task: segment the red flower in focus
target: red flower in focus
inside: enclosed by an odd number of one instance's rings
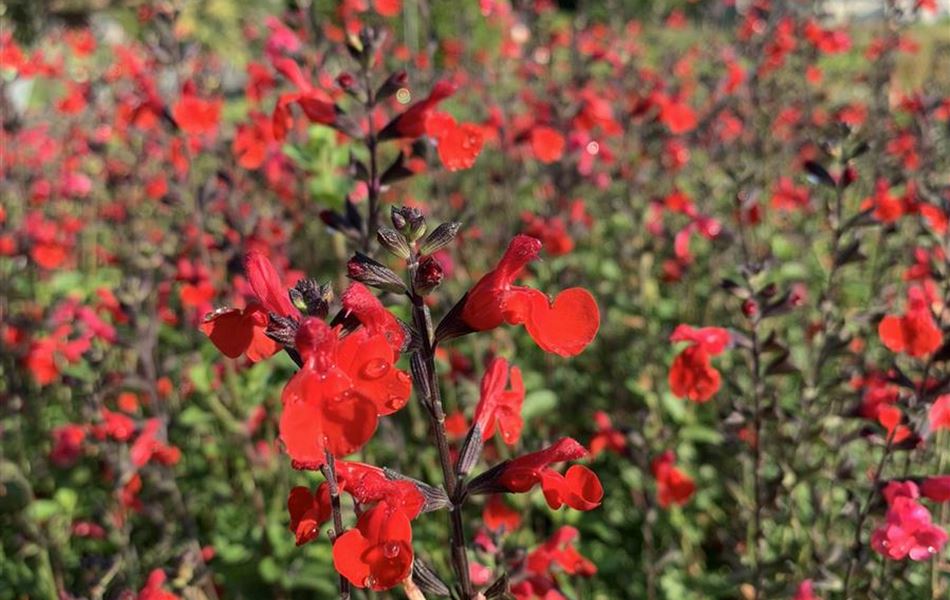
[[[922,357],[930,354],[940,347],[943,340],[942,333],[935,321],[927,302],[923,289],[917,286],[913,286],[908,291],[908,304],[905,314],[901,316],[893,315],[886,315],[879,324],[878,332],[883,344],[890,350],[897,353],[903,352],[913,357]]]
[[[287,506],[290,517],[289,530],[295,533],[297,546],[303,545],[316,537],[322,524],[330,519],[332,511],[328,483],[324,482],[317,489],[315,493],[311,493],[307,487],[299,486],[293,488],[288,496]]]
[[[269,357],[279,350],[279,345],[265,334],[269,319],[269,312],[284,317],[292,317],[300,314],[292,304],[279,274],[269,259],[259,252],[253,251],[246,256],[245,268],[249,283],[257,301],[249,303],[244,309],[229,308],[216,311],[206,316],[200,328],[224,355],[234,359],[244,353],[250,361],[255,362]]]
[[[333,549],[334,568],[356,587],[382,591],[394,587],[410,575],[413,558],[412,545],[412,533],[410,519],[403,511],[386,503],[379,503],[359,517],[356,528],[347,531],[334,542]]]
[[[427,122],[431,113],[439,103],[454,94],[457,88],[455,84],[448,81],[441,81],[435,84],[428,97],[412,105],[404,112],[393,119],[379,132],[379,140],[402,138],[408,138],[415,139],[427,133]]]
[[[541,241],[528,236],[518,235],[510,243],[504,255],[495,268],[480,279],[468,293],[462,312],[463,321],[475,331],[490,330],[504,323],[515,325],[523,324],[532,338],[543,350],[563,356],[573,356],[580,353],[593,339],[599,327],[599,312],[596,302],[589,292],[581,288],[570,288],[559,293],[552,304],[543,292],[530,288],[512,285],[529,262],[537,258],[541,248]]]
[[[723,352],[730,341],[730,334],[725,328],[709,327],[696,329],[686,325],[679,325],[669,339],[674,342],[690,342],[688,346],[675,358],[669,373],[668,380],[671,390],[677,397],[690,399],[696,402],[706,402],[718,391],[721,381],[720,373],[711,365],[710,358]]]
[[[626,436],[624,434],[613,427],[610,417],[604,411],[597,411],[594,416],[598,431],[592,438],[589,445],[590,454],[592,458],[597,456],[605,449],[618,454],[622,454],[626,448],[627,444]]]
[[[524,423],[521,414],[525,393],[520,370],[517,366],[510,369],[511,388],[505,391],[505,386],[509,378],[509,363],[503,358],[498,357],[492,360],[485,372],[481,384],[481,394],[479,402],[475,410],[474,419],[481,429],[483,441],[487,441],[493,436],[497,427],[504,442],[508,445],[514,445],[520,437]]]
[[[517,529],[521,523],[521,513],[517,510],[509,506],[504,500],[502,495],[495,494],[490,496],[485,506],[483,513],[483,521],[485,526],[490,530],[494,532],[502,531],[509,533]]]
[[[674,466],[676,457],[672,451],[666,451],[652,461],[651,470],[657,482],[657,501],[661,508],[667,508],[672,504],[683,505],[690,499],[695,491],[695,483],[690,477]]]
[[[563,438],[548,448],[516,458],[507,463],[499,477],[500,484],[511,493],[524,493],[540,483],[547,503],[555,511],[565,504],[578,510],[591,510],[598,507],[603,497],[603,488],[595,473],[583,465],[572,465],[563,476],[549,466],[554,463],[559,463],[584,457],[587,453],[583,446],[571,438]]]
[[[544,163],[552,163],[561,159],[566,143],[564,136],[559,132],[551,127],[543,126],[538,126],[531,129],[529,136],[532,152],[537,160]]]
[[[282,394],[283,408],[279,426],[281,439],[296,468],[316,469],[325,464],[327,451],[338,457],[352,453],[364,445],[375,432],[378,416],[391,414],[404,406],[409,397],[411,381],[408,375],[394,367],[394,351],[384,334],[370,331],[366,326],[338,340],[338,329],[332,329],[322,321],[313,317],[302,320],[296,336],[296,347],[303,360],[303,366],[286,385]]]
[[[597,573],[597,569],[595,565],[579,553],[573,545],[579,537],[579,533],[577,529],[571,526],[562,526],[543,544],[529,554],[526,561],[527,572],[536,575],[548,574],[553,566],[557,564],[566,574],[590,577]]]
[[[906,558],[917,561],[927,560],[942,550],[947,541],[948,537],[945,531],[932,523],[930,511],[917,501],[918,487],[911,482],[891,482],[885,489],[884,494],[889,506],[884,523],[871,536],[871,547],[884,557],[894,560],[902,560]]]

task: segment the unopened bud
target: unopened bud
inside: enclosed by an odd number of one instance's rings
[[[333,299],[332,287],[328,284],[318,284],[314,279],[301,279],[295,286],[289,290],[290,299],[298,309],[308,315],[318,317],[322,319],[326,317],[329,311],[329,305]]]
[[[405,260],[409,258],[411,253],[409,246],[403,234],[393,229],[385,227],[380,227],[377,232],[377,238],[382,247],[394,255]]]
[[[461,223],[455,222],[450,222],[441,224],[424,239],[420,246],[420,254],[425,255],[430,255],[447,246],[453,242],[460,228]]]
[[[395,293],[405,293],[407,290],[404,282],[396,273],[384,265],[361,253],[357,252],[347,263],[347,274],[349,278],[371,287]]]
[[[405,236],[409,242],[413,242],[420,238],[426,232],[426,226],[425,217],[419,209],[411,207],[393,207],[392,212],[392,219],[394,227]]]
[[[414,288],[417,293],[424,296],[430,293],[442,283],[444,276],[444,270],[440,262],[431,256],[427,256],[421,260],[416,271],[413,283]]]

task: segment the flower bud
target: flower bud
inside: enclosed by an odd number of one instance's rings
[[[301,279],[289,292],[290,298],[296,308],[309,316],[314,316],[322,319],[326,317],[329,311],[329,305],[332,301],[334,295],[330,284],[319,285],[314,279]]]
[[[347,277],[371,287],[395,293],[403,293],[407,291],[405,284],[399,276],[386,266],[361,253],[357,252],[347,263]]]
[[[405,260],[409,258],[411,253],[409,246],[403,234],[393,229],[385,227],[380,227],[377,232],[377,238],[382,247],[394,255]]]
[[[430,255],[447,246],[453,242],[462,224],[455,221],[441,224],[427,236],[420,246],[420,254],[425,255]]]
[[[426,295],[430,293],[442,283],[444,276],[444,270],[440,262],[431,256],[427,256],[421,260],[416,271],[413,283],[414,288],[417,293],[421,295]]]
[[[411,207],[393,207],[392,212],[392,221],[395,228],[404,235],[409,242],[413,242],[421,237],[426,232],[426,226],[425,217],[419,209]]]

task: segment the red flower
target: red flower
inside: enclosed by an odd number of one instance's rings
[[[435,84],[428,97],[412,105],[404,112],[393,119],[379,134],[379,140],[402,138],[417,138],[427,133],[427,122],[431,113],[439,103],[454,94],[457,88],[455,84],[447,81],[441,81]]]
[[[509,533],[517,529],[521,523],[521,513],[517,510],[511,507],[504,501],[503,496],[495,494],[489,497],[487,502],[483,511],[483,522],[488,529],[494,532],[502,531]]]
[[[871,545],[874,550],[885,557],[894,560],[902,560],[908,557],[912,560],[918,561],[927,560],[942,550],[947,541],[948,537],[945,531],[932,523],[930,512],[917,501],[918,491],[917,486],[911,482],[891,482],[885,489],[884,495],[889,505],[885,522],[872,534]]]
[[[336,463],[338,484],[341,491],[348,493],[361,505],[366,506],[383,502],[399,510],[411,519],[419,515],[425,507],[425,498],[414,483],[409,480],[389,478],[382,469],[362,463],[341,461]]]
[[[590,510],[598,507],[603,497],[603,488],[595,473],[583,465],[572,465],[563,476],[548,465],[582,458],[587,454],[582,445],[570,438],[563,438],[555,444],[542,450],[513,459],[504,468],[500,476],[500,484],[512,493],[522,493],[528,491],[540,482],[547,503],[553,509],[558,509],[565,504],[578,510]]]
[[[543,575],[548,573],[555,564],[565,572],[571,575],[592,576],[598,572],[596,566],[577,551],[573,544],[580,537],[577,529],[571,526],[562,526],[543,544],[529,554],[526,563],[527,572],[536,575]]]
[[[333,547],[333,559],[335,569],[355,586],[380,591],[390,589],[404,580],[410,575],[413,558],[411,525],[409,517],[401,510],[386,503],[380,503],[361,515],[357,523],[357,527],[346,532],[335,541]]]
[[[941,429],[950,429],[950,394],[946,394],[938,397],[930,408],[929,415],[929,423],[931,431],[937,431]]]
[[[691,343],[674,360],[669,373],[668,380],[671,390],[677,397],[686,398],[698,402],[706,402],[718,391],[721,381],[720,373],[711,365],[710,358],[723,352],[731,339],[727,330],[715,327],[695,329],[687,325],[679,325],[669,339],[674,342],[684,341]]]
[[[563,356],[573,356],[580,353],[593,339],[599,327],[599,312],[596,302],[589,292],[581,288],[571,288],[558,294],[553,303],[540,291],[530,288],[511,285],[519,277],[527,264],[538,256],[542,242],[529,236],[519,235],[513,239],[496,268],[481,278],[469,292],[462,313],[462,318],[468,326],[477,331],[490,330],[504,323],[523,324],[532,338],[543,350]]]
[[[287,505],[290,518],[289,530],[295,533],[297,546],[307,543],[316,537],[322,524],[330,519],[332,511],[329,492],[329,484],[325,481],[317,489],[315,493],[311,493],[308,488],[301,486],[294,487],[289,494]]]
[[[808,579],[802,581],[796,591],[796,593],[792,600],[821,600],[818,596],[814,594],[812,580]]]
[[[236,358],[244,353],[250,361],[255,362],[269,357],[279,350],[279,345],[265,334],[269,319],[269,312],[288,318],[300,314],[292,304],[279,274],[269,259],[259,252],[253,251],[246,256],[245,269],[251,288],[258,302],[251,302],[243,309],[229,308],[216,311],[207,315],[199,327],[211,340],[219,350],[229,358]]]
[[[675,456],[672,451],[666,451],[652,461],[651,468],[652,472],[657,482],[657,501],[661,508],[667,508],[672,504],[683,505],[690,499],[695,491],[695,483],[690,477],[674,466]]]
[[[552,128],[544,126],[538,126],[531,129],[530,134],[530,143],[533,154],[540,162],[547,163],[552,163],[558,161],[562,157],[565,146],[565,138],[556,130]]]
[[[598,431],[591,440],[589,446],[591,457],[595,457],[606,449],[618,454],[622,454],[626,448],[627,442],[625,435],[613,427],[610,417],[604,411],[597,411],[594,416]]]
[[[935,502],[945,502],[950,501],[950,475],[940,475],[942,476],[929,477],[923,480],[920,485],[920,491],[923,496]]]
[[[166,574],[160,569],[155,569],[150,573],[145,586],[140,591],[137,596],[137,600],[179,600],[179,597],[174,594],[163,589],[163,586],[166,579]]]
[[[299,91],[282,94],[278,99],[272,115],[272,133],[275,140],[282,141],[294,122],[289,105],[296,103],[302,110],[311,122],[331,126],[336,125],[338,109],[328,94],[318,88],[313,87],[305,78],[298,64],[290,58],[281,57],[272,60],[274,67],[297,87]]]
[[[336,456],[345,456],[362,447],[375,432],[378,416],[391,414],[404,406],[409,397],[411,381],[408,375],[394,367],[394,351],[386,337],[365,327],[353,332],[342,340],[338,339],[338,331],[317,318],[306,318],[301,323],[296,336],[296,347],[305,363],[286,385],[282,397],[284,409],[280,421],[280,436],[296,467],[314,469],[324,465],[327,451]]]
[[[905,314],[901,316],[893,315],[887,315],[880,322],[878,328],[879,335],[884,345],[893,352],[904,352],[913,357],[922,357],[928,355],[940,347],[942,340],[942,334],[933,317],[922,288],[915,286],[908,289],[908,304]]]
[[[472,167],[482,148],[484,141],[481,128],[476,125],[468,123],[458,124],[453,117],[445,113],[430,112],[426,122],[426,133],[436,141],[439,156],[445,168],[449,171],[463,170]]]
[[[485,372],[481,384],[481,396],[474,415],[474,420],[481,428],[483,441],[488,441],[494,434],[497,426],[505,443],[513,446],[520,437],[523,425],[521,413],[525,392],[519,367],[512,367],[510,371],[511,389],[505,391],[505,385],[509,378],[509,365],[505,359],[499,357],[492,360]]]
[[[174,465],[180,460],[181,454],[179,449],[157,439],[156,435],[161,427],[161,422],[158,418],[148,419],[143,430],[133,443],[129,451],[132,464],[136,467],[142,467],[154,458],[159,463],[168,466]]]
[[[222,100],[205,100],[198,97],[195,93],[194,85],[189,82],[184,86],[180,100],[172,106],[171,113],[173,118],[182,131],[191,135],[210,134],[215,132],[219,122]]]
[[[66,468],[73,465],[82,453],[82,444],[86,436],[86,430],[83,426],[74,424],[67,424],[53,429],[52,434],[54,441],[53,448],[50,453],[50,460],[57,466]]]

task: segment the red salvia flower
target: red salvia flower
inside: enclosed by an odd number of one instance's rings
[[[549,573],[554,565],[558,566],[566,573],[571,575],[592,576],[598,572],[596,566],[577,551],[573,544],[580,537],[577,529],[571,526],[562,526],[543,544],[529,554],[526,561],[526,568],[530,574],[541,575]]]
[[[301,323],[296,336],[296,346],[304,364],[285,387],[282,398],[284,407],[280,422],[280,436],[297,468],[317,469],[325,463],[327,451],[336,456],[345,456],[362,447],[375,432],[378,416],[390,414],[404,406],[410,393],[411,381],[408,375],[394,367],[394,352],[387,338],[364,327],[353,332],[342,340],[338,339],[338,331],[317,318],[306,318]]]
[[[483,511],[483,522],[488,529],[494,532],[502,531],[509,533],[517,529],[521,523],[521,515],[520,511],[510,507],[504,500],[502,495],[495,494],[490,496]]]
[[[913,357],[922,357],[930,354],[939,348],[943,340],[942,333],[935,321],[927,302],[923,289],[917,286],[913,286],[908,291],[908,305],[904,315],[886,315],[879,324],[878,333],[883,343],[889,350],[899,353],[903,352]]]
[[[171,113],[173,118],[182,131],[190,135],[212,134],[216,131],[220,117],[220,113],[223,102],[219,100],[205,100],[197,96],[193,82],[187,82],[184,87],[180,99],[172,106]]]
[[[672,451],[666,451],[652,461],[651,470],[657,482],[657,500],[660,508],[667,508],[672,504],[683,505],[690,499],[695,491],[695,483],[690,477],[674,466],[676,457]]]
[[[669,339],[674,342],[686,342],[690,344],[675,358],[669,373],[668,380],[671,390],[677,397],[686,398],[698,402],[707,402],[718,390],[721,383],[721,377],[718,371],[711,366],[710,358],[723,352],[731,339],[727,330],[715,327],[695,329],[687,325],[679,325]]]
[[[925,478],[921,483],[919,487],[921,495],[926,498],[936,502],[945,502],[950,501],[950,475],[942,475]]]
[[[404,580],[410,575],[413,560],[412,543],[412,533],[410,519],[403,511],[386,503],[379,503],[359,517],[356,528],[348,531],[335,540],[333,547],[334,568],[355,586],[380,591],[390,589]]]
[[[137,600],[179,600],[179,596],[165,590],[163,587],[167,577],[164,571],[160,569],[154,569],[149,575],[145,586],[139,592],[137,596]]]
[[[331,518],[332,511],[328,483],[324,482],[317,489],[315,493],[311,493],[308,488],[301,486],[294,487],[289,494],[287,505],[290,518],[289,530],[295,533],[297,546],[307,543],[317,536],[320,526]]]
[[[509,364],[504,358],[498,357],[491,361],[481,381],[481,396],[474,415],[474,420],[481,427],[483,441],[488,441],[498,429],[504,442],[508,445],[514,445],[520,437],[524,423],[521,414],[525,391],[519,367],[511,367],[510,372],[511,389],[504,390],[509,377]]]
[[[298,64],[290,58],[281,57],[273,60],[274,67],[297,87],[297,91],[283,94],[278,99],[272,115],[272,135],[278,141],[282,141],[293,124],[293,118],[291,113],[290,106],[296,103],[312,123],[317,123],[329,126],[336,125],[338,110],[331,97],[324,91],[311,85],[304,76]]]
[[[462,318],[468,326],[477,331],[490,330],[504,323],[523,324],[532,338],[543,350],[563,356],[573,356],[580,353],[593,339],[599,327],[599,311],[595,300],[587,290],[580,288],[571,288],[558,294],[552,304],[543,292],[530,288],[512,285],[528,263],[538,257],[542,242],[529,236],[519,235],[513,239],[496,268],[481,278],[469,292],[462,313]]]
[[[224,355],[234,359],[244,353],[250,361],[255,362],[269,357],[279,350],[279,345],[265,334],[269,319],[269,312],[284,317],[292,317],[300,314],[291,302],[280,275],[269,259],[259,252],[253,251],[246,256],[245,268],[249,283],[257,301],[249,303],[244,309],[231,308],[221,309],[206,316],[200,328]]]
[[[620,431],[614,428],[608,414],[603,411],[597,411],[594,416],[595,423],[599,431],[592,438],[589,445],[589,451],[592,458],[597,456],[605,449],[618,454],[622,454],[626,448],[627,444],[626,436]]]
[[[892,560],[902,560],[906,558],[917,561],[928,560],[941,551],[948,539],[946,532],[932,523],[931,513],[917,501],[919,494],[917,486],[911,482],[891,482],[885,489],[884,494],[889,506],[885,522],[874,531],[871,538],[871,547],[881,555]]]
[[[476,125],[468,123],[458,124],[452,116],[446,113],[432,112],[427,116],[426,127],[426,133],[436,141],[437,150],[444,167],[449,171],[463,170],[472,167],[482,148],[484,140],[481,128]]]
[[[457,86],[449,81],[441,81],[435,84],[429,95],[424,99],[412,105],[404,112],[393,119],[379,134],[379,140],[399,138],[408,138],[415,139],[427,133],[427,122],[432,112],[438,104],[455,93]]]
[[[561,159],[566,144],[564,136],[554,129],[546,126],[537,126],[532,128],[529,135],[530,145],[533,153],[536,159],[543,163],[552,163]]]
[[[565,504],[578,510],[590,510],[598,507],[603,497],[603,488],[595,473],[583,465],[572,465],[563,476],[549,466],[554,463],[559,463],[584,457],[587,453],[583,446],[571,438],[563,438],[552,446],[511,460],[505,467],[499,478],[501,485],[511,492],[516,493],[527,492],[540,482],[547,504],[555,510]]]
[[[929,423],[931,431],[937,431],[943,429],[950,429],[950,394],[945,394],[938,397],[934,402],[929,411]]]

